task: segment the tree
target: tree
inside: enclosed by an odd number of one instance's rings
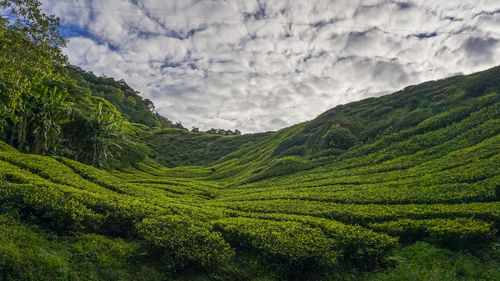
[[[66,58],[62,53],[60,48],[65,45],[65,41],[58,31],[59,19],[53,16],[48,16],[40,11],[40,2],[36,0],[0,0],[0,7],[2,11],[0,20],[0,131],[5,139],[9,134],[9,143],[24,151],[30,151],[27,141],[28,136],[33,132],[36,136],[36,142],[34,149],[42,153],[47,147],[48,132],[54,132],[56,120],[50,119],[55,116],[47,106],[43,107],[44,112],[43,119],[44,124],[34,132],[28,131],[30,127],[28,118],[34,120],[33,104],[36,99],[43,96],[46,102],[55,106],[61,102],[60,97],[56,90],[50,91],[39,87],[40,81],[45,81],[49,78],[57,81],[56,69],[66,62]],[[49,101],[48,98],[54,98],[54,101]],[[48,131],[49,127],[53,128]]]
[[[118,157],[123,149],[123,143],[127,142],[124,136],[124,128],[125,120],[112,104],[106,100],[99,97],[91,97],[91,104],[83,104],[73,112],[69,122],[64,124],[63,135],[65,142],[66,152],[66,156],[71,157],[75,160],[98,167],[106,167],[112,157]]]
[[[123,129],[124,121],[120,114],[115,107],[105,100],[101,99],[98,99],[98,103],[97,110],[91,114],[87,121],[87,129],[90,131],[88,137],[88,142],[90,145],[89,155],[91,159],[91,164],[97,167],[105,167],[109,158],[115,156],[112,154],[119,154],[119,150],[123,149],[118,143],[119,140],[123,139]]]
[[[160,127],[163,128],[172,128],[174,126],[171,121],[157,112],[154,113],[160,124]]]
[[[66,102],[67,95],[67,91],[58,91],[56,86],[49,90],[49,87],[40,83],[34,91],[32,97],[28,102],[27,108],[29,109],[30,115],[28,115],[29,119],[27,120],[28,128],[27,132],[30,136],[30,152],[44,155],[49,152],[55,152],[60,142],[60,138],[61,128],[60,124],[67,119],[70,108],[70,104]]]
[[[2,80],[0,113],[14,115],[18,110],[23,110],[25,94],[29,95],[33,76],[42,79],[52,75],[58,65],[64,64],[67,60],[60,50],[66,42],[58,30],[60,21],[57,17],[40,12],[41,3],[36,0],[0,0],[0,8],[2,8],[2,14],[0,18],[0,76]]]
[[[173,128],[174,128],[185,130],[189,130],[183,126],[181,122],[176,122],[173,126]]]
[[[217,134],[218,133],[217,129],[213,128],[210,129],[206,131],[205,132],[205,133],[212,134]]]

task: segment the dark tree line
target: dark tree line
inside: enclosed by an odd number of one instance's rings
[[[203,133],[213,134],[222,135],[227,135],[225,136],[232,135],[241,135],[241,132],[237,129],[234,131],[233,131],[229,129],[228,130],[222,129],[218,128],[220,129],[211,128]],[[194,127],[193,129],[195,129]]]
[[[226,135],[226,136],[233,135],[241,135],[241,131],[237,130],[233,131],[229,129],[218,129],[212,128],[208,130],[204,131],[202,131],[197,127],[192,126],[191,132],[196,133],[205,133],[209,134]],[[189,131],[188,129],[183,126],[181,122],[177,122],[171,127],[175,128]]]

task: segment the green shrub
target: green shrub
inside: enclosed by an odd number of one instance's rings
[[[136,267],[141,261],[138,257],[141,251],[140,248],[141,244],[134,241],[128,241],[118,238],[112,239],[105,236],[94,234],[84,234],[76,238],[67,245],[68,251],[71,255],[69,260],[71,268],[75,275],[86,280],[128,280],[135,279],[134,277],[142,273],[140,268]]]
[[[301,223],[288,221],[273,221],[257,219],[241,218],[222,219],[214,222],[214,229],[221,232],[226,240],[228,240],[234,247],[244,250],[257,250],[263,257],[284,267],[280,270],[287,271],[300,272],[332,267],[336,264],[339,253],[334,247],[335,241],[326,237],[321,229],[305,225]]]
[[[207,268],[214,268],[225,264],[234,254],[233,249],[227,244],[219,233],[210,230],[210,226],[189,217],[172,215],[170,216],[163,216],[156,218],[145,219],[137,225],[138,232],[150,247],[150,251],[157,254],[168,270],[175,270],[190,264]]]
[[[1,141],[0,142],[0,152],[16,152],[18,151],[14,148]]]
[[[493,240],[496,232],[493,228],[491,223],[467,218],[458,218],[454,219],[441,219],[419,220],[406,219],[372,224],[369,226],[376,230],[385,232],[400,237],[403,242],[412,242],[425,239],[437,244],[458,249],[469,248],[475,248],[482,244],[487,244]]]
[[[330,129],[322,139],[323,147],[327,148],[331,148],[348,149],[356,143],[357,139],[356,137],[349,129],[338,126],[334,126],[334,127]]]

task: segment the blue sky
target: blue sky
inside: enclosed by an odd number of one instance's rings
[[[244,132],[258,132],[278,129],[311,119],[330,108],[348,102],[389,93],[409,85],[462,73],[475,72],[500,64],[500,0],[431,1],[349,0],[338,1],[268,0],[133,0],[42,0],[45,11],[59,16],[62,20],[61,31],[69,43],[65,51],[72,63],[95,73],[126,80],[128,84],[153,101],[161,114],[174,121],[180,121],[187,127],[238,129]]]

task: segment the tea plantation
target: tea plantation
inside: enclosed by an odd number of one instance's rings
[[[0,280],[424,280],[500,280],[499,242],[500,208],[500,67],[476,74],[455,77],[408,87],[390,95],[338,106],[310,121],[277,131],[253,135],[223,136],[127,123],[136,141],[150,148],[147,159],[128,168],[100,169],[65,158],[21,153],[0,141]]]

